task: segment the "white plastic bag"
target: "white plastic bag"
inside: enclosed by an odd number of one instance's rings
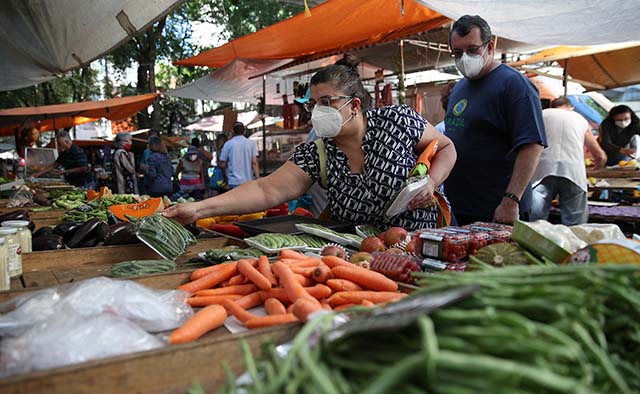
[[[566,226],[560,224],[556,225],[550,223],[544,220],[540,220],[528,223],[529,226],[562,248],[571,252],[572,253],[587,246],[585,242],[581,240]]]
[[[107,312],[117,315],[129,320],[149,332],[165,331],[179,327],[193,314],[192,308],[185,302],[189,293],[175,290],[154,290],[128,280],[117,280],[104,277],[98,277],[67,285],[35,292],[0,305],[0,311],[16,308],[10,312],[0,317],[0,335],[18,335],[27,328],[60,312],[63,308],[68,308],[83,316],[92,316]]]
[[[386,215],[388,218],[393,217],[404,212],[408,209],[408,204],[420,193],[422,189],[428,184],[429,178],[428,176],[425,176],[420,179],[403,187],[393,201],[389,206],[386,211]]]
[[[597,223],[588,223],[586,224],[578,225],[570,227],[571,231],[580,239],[588,244],[592,244],[602,240],[623,240],[627,238],[617,225],[613,224]]]
[[[122,317],[108,313],[103,313],[89,317],[80,315],[68,307],[59,309],[56,314],[30,328],[18,337],[4,339],[0,344],[0,378],[32,371],[48,369],[92,360],[158,348],[164,346],[164,342]]]

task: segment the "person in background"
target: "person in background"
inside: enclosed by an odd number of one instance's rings
[[[622,160],[627,161],[635,157],[638,148],[639,148],[637,139],[640,134],[640,120],[630,107],[624,105],[613,106],[609,112],[607,117],[602,121],[599,131],[599,143],[606,153],[608,158],[607,165],[611,166],[617,164]]]
[[[448,106],[449,98],[452,90],[456,83],[456,81],[450,81],[441,88],[441,104],[444,110],[445,114],[446,114]],[[445,121],[444,119],[434,126],[437,130],[444,134],[445,132]]]
[[[58,157],[56,161],[38,173],[33,174],[36,178],[52,171],[54,175],[64,175],[66,181],[73,185],[84,189],[88,189],[93,187],[87,156],[83,149],[73,143],[67,131],[61,130],[56,135],[57,149],[59,153]],[[62,165],[62,170],[56,169]]]
[[[328,203],[333,218],[338,221],[374,225],[384,228],[400,225],[408,230],[437,226],[438,222],[438,208],[433,206],[435,190],[447,176],[456,159],[456,152],[450,140],[439,132],[409,106],[392,106],[381,108],[371,108],[371,97],[361,82],[356,68],[345,65],[331,65],[320,70],[310,79],[311,93],[307,108],[312,114],[312,123],[318,136],[323,141],[326,165]],[[321,178],[319,146],[315,143],[299,144],[290,159],[269,176],[249,182],[218,196],[196,203],[179,204],[164,211],[164,216],[175,218],[182,223],[190,223],[200,218],[229,214],[257,212],[299,197]],[[419,156],[435,139],[439,146],[431,162],[428,181],[417,196],[408,203],[408,210],[391,218],[385,216],[388,202],[404,187],[407,176],[416,163]]]
[[[183,196],[188,195],[199,201],[204,197],[205,180],[202,160],[199,159],[199,153],[197,148],[190,145],[184,157],[180,161],[177,167],[175,175],[176,179],[180,178],[180,191]]]
[[[135,162],[133,152],[131,152],[132,146],[132,137],[130,133],[118,133],[115,138],[114,143],[116,149],[113,155],[113,168],[115,183],[115,191],[119,194],[138,194],[138,189]]]
[[[16,148],[18,154],[22,157],[26,157],[25,153],[27,148],[33,148],[41,146],[40,141],[40,132],[31,121],[27,121],[24,126],[20,130],[20,134]]]
[[[158,197],[171,195],[173,193],[172,182],[173,169],[171,159],[168,154],[167,150],[162,141],[159,137],[155,136],[149,138],[148,144],[151,154],[148,159],[147,169],[145,176],[148,180],[147,189],[147,193],[152,197]]]
[[[191,139],[191,146],[195,146],[198,151],[198,156],[201,161],[203,165],[203,170],[205,178],[205,197],[208,197],[211,191],[210,186],[209,168],[211,167],[211,162],[213,158],[212,153],[208,151],[201,147],[201,142],[199,138],[195,137]]]
[[[457,68],[464,76],[454,87],[450,96],[445,120],[446,136],[452,140],[458,154],[456,163],[445,183],[445,189],[450,200],[457,223],[463,225],[477,221],[492,221],[511,224],[519,217],[527,221],[531,205],[531,191],[530,182],[546,142],[542,111],[538,91],[528,79],[516,70],[495,60],[495,45],[489,25],[479,16],[465,15],[456,21],[449,33],[449,45]]]
[[[139,188],[142,193],[148,193],[148,188],[150,181],[147,175],[149,169],[148,164],[149,157],[151,156],[152,152],[149,145],[149,140],[153,137],[159,137],[158,131],[150,131],[147,146],[144,151],[140,159],[139,167],[140,171],[143,175],[142,186]]]
[[[255,143],[244,136],[245,130],[244,124],[240,122],[235,122],[232,127],[234,136],[224,144],[218,161],[218,165],[226,174],[226,180],[230,190],[252,180],[259,178],[259,170],[257,157],[258,153],[257,148]]]
[[[587,179],[585,166],[584,147],[586,147],[593,156],[596,169],[604,166],[607,160],[605,152],[601,148],[592,133],[588,121],[581,115],[573,111],[573,106],[567,97],[560,97],[552,101],[551,108],[543,110],[543,116],[548,142],[548,148],[543,152],[537,169],[532,179],[533,193],[531,220],[548,219],[552,200],[559,196],[561,216],[561,223],[568,226],[586,223],[588,218],[587,191]]]

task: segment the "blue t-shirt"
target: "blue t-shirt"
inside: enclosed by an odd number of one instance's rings
[[[173,191],[172,181],[173,167],[169,155],[165,153],[153,152],[150,151],[151,153],[147,160],[148,169],[145,175],[148,179],[147,192],[155,196],[164,195],[170,195]]]
[[[478,217],[489,221],[493,219],[494,212],[501,201],[511,178],[517,153],[520,147],[529,143],[540,143],[546,146],[546,137],[538,91],[530,81],[516,70],[506,65],[500,65],[481,80],[471,80],[464,78],[457,83],[451,93],[445,121],[446,127],[446,134],[453,142],[457,151],[457,160],[451,173],[444,184],[454,213]],[[521,199],[520,211],[525,212],[530,209],[531,199],[530,185]]]
[[[238,135],[227,141],[224,145],[219,158],[220,161],[225,161],[227,166],[226,169],[228,184],[234,187],[250,181],[254,179],[254,174],[252,164],[253,158],[258,155],[256,144],[254,142],[243,136]]]

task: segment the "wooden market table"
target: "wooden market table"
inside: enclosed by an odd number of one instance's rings
[[[605,168],[597,170],[593,170],[587,169],[587,177],[602,178],[640,178],[640,171],[634,167],[628,168]]]
[[[222,327],[207,334],[195,342],[179,345],[168,345],[158,349],[86,362],[74,365],[29,373],[0,380],[1,391],[5,394],[39,393],[56,394],[76,394],[96,392],[107,394],[136,393],[153,393],[182,394],[187,392],[196,379],[207,393],[218,392],[225,380],[222,362],[226,362],[237,376],[245,370],[239,339],[245,339],[254,354],[258,354],[263,343],[269,341],[276,343],[291,341],[301,326],[295,323],[276,327],[248,331],[244,333],[232,334]],[[138,283],[157,289],[174,289],[179,285],[187,282],[190,272],[167,273],[134,279]],[[31,290],[24,290],[19,292],[10,292],[12,297],[25,293]]]

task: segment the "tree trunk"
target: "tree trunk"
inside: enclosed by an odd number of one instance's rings
[[[141,36],[141,42],[138,60],[138,79],[137,90],[139,94],[155,92],[156,88],[155,81],[155,72],[154,67],[157,54],[157,42],[161,37],[166,21],[166,16]],[[156,130],[160,130],[160,110],[158,102],[154,102],[154,111],[151,116],[145,111],[138,112],[138,128],[150,128]]]

